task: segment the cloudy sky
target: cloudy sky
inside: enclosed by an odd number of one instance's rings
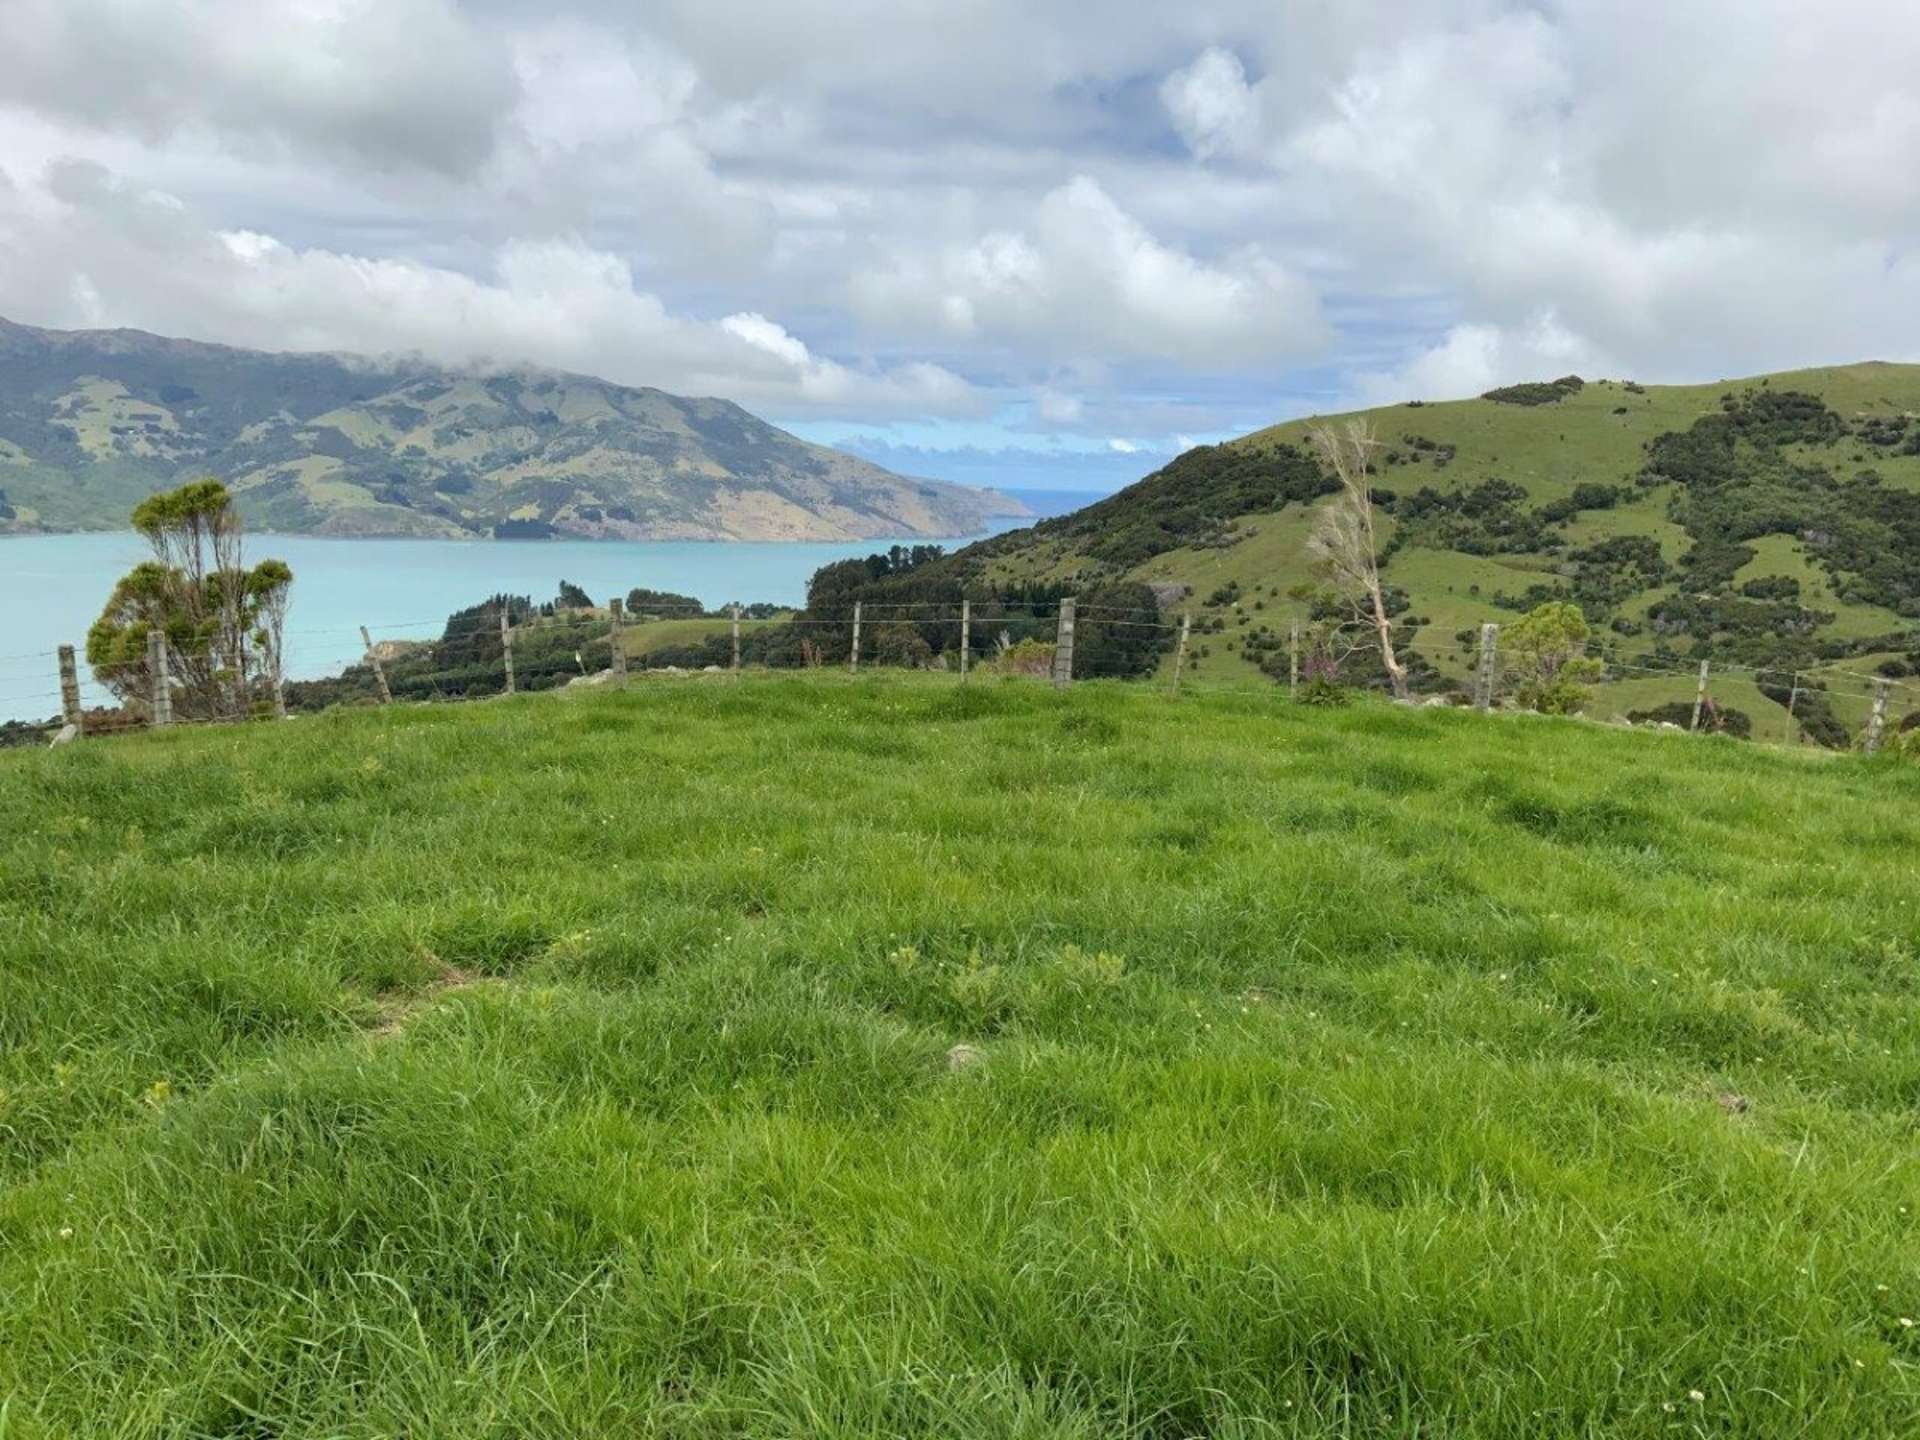
[[[1920,14],[1910,0],[1248,0],[1092,4],[1013,0],[0,0],[0,316],[52,326],[127,326],[264,348],[415,352],[450,361],[531,362],[739,401],[774,421],[910,472],[1039,487],[1108,488],[1144,474],[1186,444],[1357,401],[1473,394],[1495,383],[1567,373],[1697,381],[1803,364],[1920,355]]]

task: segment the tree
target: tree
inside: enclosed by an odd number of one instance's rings
[[[1584,657],[1590,629],[1581,608],[1569,602],[1554,601],[1540,605],[1506,629],[1504,638],[1510,669],[1517,678],[1516,697],[1522,706],[1547,714],[1572,714],[1581,709],[1587,699],[1586,682],[1598,679],[1603,669],[1599,661]]]
[[[1306,546],[1320,577],[1352,612],[1356,622],[1371,628],[1396,699],[1408,699],[1407,674],[1396,653],[1392,636],[1392,624],[1380,575],[1370,478],[1371,458],[1380,445],[1366,419],[1354,419],[1341,429],[1316,424],[1309,432],[1315,452],[1340,485],[1340,491],[1320,513]]]
[[[184,718],[208,719],[245,713],[257,686],[273,687],[283,675],[284,627],[293,575],[283,561],[267,560],[250,570],[245,563],[241,521],[223,484],[209,477],[148,498],[132,511],[132,525],[151,545],[155,558],[138,565],[118,582],[87,637],[87,657],[97,679],[130,708],[143,709],[150,701],[153,679],[149,665],[149,636],[156,631],[165,637],[175,709]]]

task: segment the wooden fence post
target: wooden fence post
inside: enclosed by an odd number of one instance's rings
[[[1191,619],[1190,611],[1183,611],[1183,615],[1176,648],[1173,667],[1171,689],[1176,697],[1179,692],[1190,633]]]
[[[156,628],[149,631],[148,642],[148,658],[151,688],[150,697],[150,724],[155,728],[169,726],[172,722],[171,688],[166,637],[162,631]]]
[[[625,686],[628,670],[627,657],[624,646],[623,621],[623,601],[619,598],[611,598],[608,603],[610,618],[610,651],[611,667],[618,685]]]
[[[1790,732],[1790,743],[1801,743],[1804,738],[1804,732],[1797,719],[1797,703],[1800,692],[1799,674],[1795,672],[1792,677],[1792,682],[1787,710],[1787,714],[1791,723]]]
[[[1693,708],[1690,726],[1690,731],[1698,733],[1707,696],[1710,661],[1703,659],[1700,663],[1695,703]]]
[[[84,734],[84,716],[82,708],[75,650],[72,645],[60,645],[57,652],[64,725],[61,739],[78,739]]]
[[[1300,622],[1296,619],[1290,622],[1289,641],[1289,699],[1297,699],[1299,676],[1299,660]]]
[[[392,695],[384,672],[384,668],[372,641],[367,627],[363,626],[359,628],[366,648],[366,655],[376,677],[383,705],[391,705]]]
[[[1053,664],[1052,680],[1055,688],[1063,688],[1071,682],[1073,668],[1075,614],[1075,597],[1061,599],[1057,622],[1056,646]]]
[[[741,606],[736,602],[730,606],[731,632],[731,669],[737,673],[741,668]]]
[[[961,679],[965,680],[968,673],[970,658],[970,600],[963,599],[960,632],[959,667]]]
[[[1499,626],[1489,621],[1481,627],[1480,655],[1475,698],[1476,708],[1482,713],[1487,713],[1493,701],[1495,686],[1495,669],[1497,658],[1497,637]]]
[[[272,674],[272,697],[273,713],[276,719],[283,720],[288,718],[285,690],[285,675],[283,649],[284,635],[275,638],[271,652]]]
[[[1890,681],[1884,678],[1877,681],[1872,710],[1865,742],[1866,753],[1875,753],[1882,747],[1890,690]]]
[[[503,603],[499,616],[500,633],[503,651],[505,678],[505,694],[512,696],[516,690],[516,681],[513,654],[513,634],[509,619],[508,607]]]
[[[861,620],[862,616],[862,602],[855,601],[852,625],[852,641],[850,657],[850,673],[857,672],[859,660]]]

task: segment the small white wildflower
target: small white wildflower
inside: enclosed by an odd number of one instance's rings
[[[1706,1398],[1703,1392],[1697,1389],[1690,1389],[1688,1392],[1688,1399],[1697,1404],[1704,1403]]]

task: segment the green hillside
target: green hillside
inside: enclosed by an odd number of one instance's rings
[[[1389,554],[1384,570],[1414,651],[1433,668],[1429,685],[1458,684],[1480,623],[1508,621],[1547,598],[1581,603],[1611,659],[1682,677],[1659,687],[1664,699],[1691,694],[1689,675],[1699,657],[1736,669],[1802,672],[1835,689],[1835,708],[1859,719],[1868,675],[1880,664],[1910,667],[1920,600],[1920,365],[1859,364],[1678,388],[1609,380],[1517,387],[1465,402],[1402,405],[1365,412],[1383,445],[1374,477]],[[1308,456],[1304,419],[1189,453],[1124,492],[1080,511],[968,547],[940,572],[962,586],[1076,591],[1139,582],[1154,585],[1168,613],[1191,608],[1203,637],[1202,675],[1276,674],[1287,623],[1308,613],[1288,592],[1310,578],[1304,546],[1318,502],[1333,486]],[[1600,706],[1629,708],[1625,691],[1602,693]],[[1765,721],[1783,736],[1790,727],[1783,711]]]
[[[255,528],[344,536],[380,535],[818,540],[974,533],[991,514],[1026,514],[1017,501],[953,485],[900,477],[853,456],[801,441],[726,401],[689,399],[570,374],[522,370],[476,373],[334,355],[268,354],[124,331],[64,333],[0,322],[0,532],[122,528],[133,505],[152,492],[208,472],[226,481]]]
[[[1920,1084],[1920,931],[1911,896],[1920,769],[1525,717],[1359,704],[1337,712],[1276,704],[1271,691],[1044,685],[895,674],[688,679],[481,704],[338,711],[267,728],[194,727],[0,759],[0,1435],[53,1437],[962,1436],[1907,1437],[1920,1410],[1920,1162],[1910,1131]]]

